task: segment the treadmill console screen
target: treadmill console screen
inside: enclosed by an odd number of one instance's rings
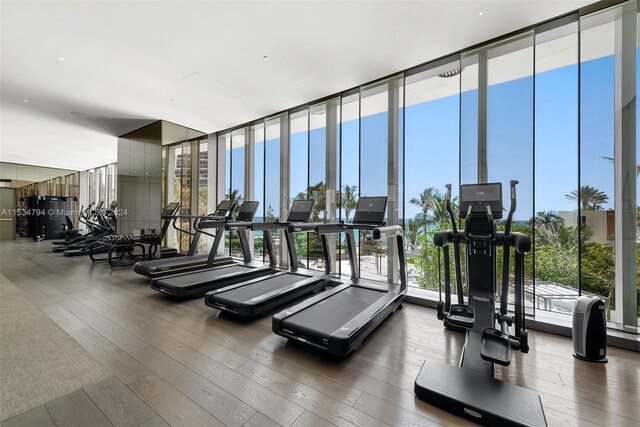
[[[225,201],[220,202],[217,207],[216,210],[216,215],[221,213],[221,216],[226,216],[225,214],[230,210],[231,210],[233,206],[233,202],[232,202],[228,200],[223,200]]]
[[[171,202],[166,206],[164,212],[163,210],[162,216],[172,216],[177,210],[179,206],[179,203],[177,202]]]
[[[257,201],[244,201],[241,205],[238,213],[236,217],[236,221],[249,222],[253,221],[258,208],[259,202]]]
[[[486,215],[486,205],[490,206],[494,219],[501,219],[503,214],[502,195],[502,187],[501,183],[488,183],[484,184],[466,184],[460,186],[460,218],[465,218],[469,207],[472,206],[472,211],[474,215]]]
[[[315,202],[312,198],[307,200],[294,200],[291,206],[289,214],[287,218],[287,222],[309,222]]]
[[[352,223],[375,224],[384,224],[386,210],[387,198],[385,195],[380,197],[361,197],[358,202]]]

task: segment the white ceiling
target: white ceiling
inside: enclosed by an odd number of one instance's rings
[[[29,2],[0,2],[1,67],[0,161],[82,170],[116,161],[116,136],[161,118],[209,133],[289,108],[372,80],[553,17],[593,2],[589,0],[448,1],[334,1],[116,2],[71,1]]]

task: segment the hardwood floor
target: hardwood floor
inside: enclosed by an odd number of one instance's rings
[[[358,352],[342,361],[329,360],[272,334],[270,317],[247,323],[231,319],[204,305],[202,299],[175,302],[150,289],[148,281],[125,267],[111,270],[106,264],[93,264],[86,258],[69,258],[50,252],[49,242],[15,241],[0,244],[0,272],[114,376],[4,421],[2,426],[33,425],[76,425],[267,426],[379,426],[470,425],[465,421],[415,398],[412,385],[424,359],[441,360],[455,365],[465,337],[444,330],[432,309],[407,304],[368,338]],[[607,365],[585,363],[573,358],[571,339],[530,330],[531,353],[525,355],[515,352],[511,367],[497,369],[497,377],[540,393],[549,425],[639,426],[640,422],[640,358],[639,354],[609,347]]]

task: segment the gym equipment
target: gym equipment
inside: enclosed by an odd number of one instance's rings
[[[117,204],[114,200],[106,209],[96,209],[91,212],[91,217],[80,218],[80,221],[85,223],[92,231],[78,242],[54,247],[52,251],[57,252],[62,251],[64,256],[70,257],[77,256],[89,255],[91,246],[95,243],[99,241],[104,237],[115,233],[117,225]],[[108,248],[104,247],[94,247],[93,253],[106,252]],[[101,202],[98,207],[102,206]]]
[[[326,262],[324,272],[298,268],[298,258],[292,233],[299,232],[312,232],[319,223],[309,223],[315,200],[293,200],[286,222],[257,223],[252,226],[253,231],[267,231],[282,230],[287,243],[290,266],[289,271],[275,271],[265,276],[210,291],[205,296],[205,305],[246,318],[259,316],[271,311],[275,308],[309,293],[321,291],[330,281],[331,277],[330,262]],[[326,260],[327,245],[326,238],[323,234],[321,238]]]
[[[397,225],[386,226],[384,221],[386,209],[387,197],[360,197],[352,224],[324,224],[317,226],[315,231],[318,236],[343,233],[346,237],[348,253],[351,270],[351,279],[347,282],[317,294],[295,305],[275,314],[272,320],[272,329],[274,333],[338,357],[343,357],[358,349],[364,340],[384,320],[400,308],[407,294],[407,284],[403,232],[402,228]],[[354,230],[371,232],[374,240],[395,237],[396,245],[395,252],[398,258],[400,284],[383,282],[360,278],[359,274],[358,257],[354,235]],[[329,258],[326,265],[332,265]],[[325,256],[330,256],[327,250]]]
[[[516,186],[518,181],[510,181],[511,205],[503,232],[498,232],[496,220],[502,218],[502,184],[495,183],[460,185],[460,219],[464,219],[464,231],[458,231],[451,207],[451,184],[447,185],[446,206],[453,227],[451,231],[436,232],[433,243],[444,251],[445,302],[442,301],[441,290],[437,310],[438,319],[443,320],[446,328],[467,333],[461,357],[459,367],[426,360],[415,382],[415,393],[420,399],[455,414],[483,424],[506,425],[547,426],[539,395],[512,384],[502,382],[494,378],[494,364],[509,365],[512,349],[527,353],[529,349],[525,324],[524,301],[524,257],[531,249],[531,239],[523,234],[510,232],[516,205]],[[514,283],[514,316],[508,313],[510,258],[510,247],[515,248]],[[499,310],[496,310],[496,271],[497,249],[503,247],[503,268]],[[452,305],[449,266],[449,246],[454,244],[457,302]],[[465,304],[463,285],[461,280],[460,243],[465,244],[468,299]],[[515,328],[515,334],[510,334],[509,327]]]
[[[155,233],[155,231],[141,235],[138,241],[142,243],[150,243],[149,252],[150,258],[155,257],[159,247],[160,251],[160,258],[169,258],[177,256],[180,256],[176,248],[162,247],[160,246],[165,237],[171,222],[175,219],[180,208],[180,204],[177,202],[170,202],[161,213],[162,225],[160,234]]]
[[[215,237],[215,235],[204,233],[199,229],[198,225],[201,221],[210,220],[226,222],[231,220],[233,211],[235,208],[235,203],[228,200],[224,200],[218,204],[214,213],[207,216],[174,216],[172,223],[174,229],[183,232],[192,236],[188,251],[185,256],[156,259],[138,262],[134,264],[134,271],[139,274],[153,279],[179,273],[184,273],[224,264],[228,264],[232,262],[230,257],[207,254],[196,254],[200,238],[203,234]],[[193,228],[195,232],[179,228],[176,223],[180,219],[186,219],[193,220]]]
[[[121,235],[109,235],[94,243],[89,248],[89,256],[92,262],[107,261],[112,268],[117,267],[130,265],[141,259],[144,260],[148,255],[146,252],[145,245],[136,240],[132,234],[123,234]],[[107,252],[107,256],[103,258],[97,257],[94,255]],[[140,250],[138,254],[133,254],[136,249]]]
[[[79,222],[87,226],[87,233],[70,240],[60,241],[52,241],[51,244],[54,245],[53,252],[61,252],[65,250],[66,246],[75,244],[84,243],[87,239],[96,234],[104,234],[101,229],[93,225],[91,217],[95,215],[95,212],[99,211],[102,208],[93,209],[93,204],[89,204],[86,209],[83,206],[80,211]],[[102,207],[102,202],[100,202],[98,206]]]
[[[65,224],[62,225],[62,230],[54,232],[56,238],[64,237],[65,241],[52,241],[51,244],[56,245],[63,245],[68,243],[77,238],[82,237],[81,230],[75,228],[71,219],[69,216],[65,216]]]
[[[29,235],[36,241],[57,238],[57,232],[64,230],[66,226],[65,217],[71,210],[71,199],[66,197],[50,196],[28,196],[27,204],[28,210],[27,222],[30,229]]]
[[[577,298],[574,304],[572,333],[573,337],[574,357],[583,360],[603,363],[607,362],[606,354],[607,336],[605,310],[605,303],[601,298],[594,296],[582,296]]]
[[[206,234],[203,230],[212,228],[216,230],[214,243],[209,254],[208,265],[212,265],[217,255],[218,248],[224,235],[223,230],[237,231],[240,241],[240,245],[244,256],[242,260],[232,259],[232,263],[203,269],[194,272],[169,276],[152,280],[151,288],[173,297],[195,297],[202,296],[208,291],[259,277],[273,272],[276,267],[275,255],[273,253],[272,233],[268,230],[263,230],[264,242],[269,258],[269,264],[254,260],[251,248],[248,241],[248,233],[253,227],[253,221],[259,202],[255,201],[244,201],[240,207],[235,221],[231,221],[208,219],[202,220],[197,224],[197,228]]]

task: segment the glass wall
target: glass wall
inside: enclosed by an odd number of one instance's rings
[[[609,319],[622,326],[637,325],[638,241],[637,174],[637,136],[621,130],[636,128],[626,112],[635,112],[635,92],[640,75],[638,64],[638,4],[632,1],[589,14],[575,12],[471,50],[465,50],[383,80],[338,94],[334,100],[300,106],[289,111],[286,122],[279,117],[259,120],[253,132],[255,150],[252,159],[230,153],[238,148],[228,140],[227,191],[242,189],[241,181],[251,178],[256,196],[263,196],[265,221],[286,217],[286,208],[295,197],[313,197],[318,202],[313,220],[352,220],[358,196],[388,195],[387,223],[404,225],[411,296],[432,299],[438,286],[437,251],[431,243],[434,231],[452,227],[445,208],[445,184],[452,183],[452,209],[457,210],[459,184],[501,181],[505,208],[509,207],[509,181],[518,180],[518,200],[513,229],[533,236],[534,250],[525,263],[527,313],[547,311],[570,314],[574,299],[582,293],[600,295],[607,303]],[[394,266],[388,263],[394,250],[362,233],[357,236],[361,276],[390,281],[397,281]],[[312,239],[302,236],[296,240],[301,262],[307,268],[321,268]],[[336,258],[335,273],[349,274],[349,267],[344,258],[345,243],[342,237],[335,240]]]
[[[340,193],[338,200],[339,204],[338,220],[346,222],[352,222],[354,213],[360,194],[359,158],[360,154],[360,92],[355,90],[355,93],[345,94],[340,101],[339,165],[338,169],[340,173],[339,183]],[[337,271],[342,275],[348,276],[351,267],[348,259],[346,242],[344,236],[340,236],[338,241],[340,262]]]
[[[309,145],[310,139],[309,130],[310,122],[309,109],[306,107],[298,111],[291,112],[289,118],[290,139],[289,150],[289,158],[293,160],[291,163],[289,174],[289,188],[291,199],[306,199],[313,196],[311,193],[315,190],[317,196],[318,189],[322,182],[318,182],[313,188],[309,185],[310,151]],[[309,236],[305,233],[298,233],[294,235],[294,239],[299,260],[300,266],[305,268],[309,268]],[[316,205],[315,209],[317,213],[318,206]],[[313,159],[322,161],[323,155],[321,159]]]
[[[573,21],[536,30],[535,41],[535,193],[534,197],[535,211],[533,226],[535,230],[534,248],[534,264],[532,274],[535,278],[535,286],[527,285],[527,291],[536,308],[570,313],[573,303],[572,299],[554,299],[547,296],[563,294],[568,288],[579,289],[579,231],[578,222],[580,206],[577,199],[579,178],[577,161],[563,161],[561,169],[551,171],[549,165],[559,164],[559,159],[577,159],[579,146],[578,105],[579,70],[578,65],[578,21]]]
[[[404,150],[412,155],[405,156],[405,172],[406,182],[404,186],[405,214],[402,223],[404,227],[410,285],[435,290],[438,286],[438,253],[432,239],[436,230],[451,229],[445,201],[446,192],[445,185],[452,184],[452,207],[457,213],[458,170],[460,127],[460,61],[458,57],[446,59],[435,64],[417,69],[405,78],[405,121]]]
[[[264,221],[274,221],[277,219],[286,220],[281,215],[286,215],[286,212],[281,210],[281,193],[280,189],[281,179],[281,121],[280,117],[265,120],[265,141],[264,196],[265,208]],[[280,234],[274,234],[274,249],[278,263],[280,263],[282,252]],[[287,196],[283,204],[288,205],[288,193]]]
[[[111,203],[116,200],[116,184],[115,180],[116,174],[116,165],[115,163],[92,169],[88,171],[88,187],[89,203],[97,203],[103,201],[106,208]]]

